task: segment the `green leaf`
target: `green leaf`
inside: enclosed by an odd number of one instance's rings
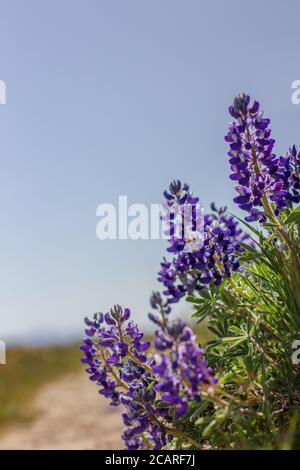
[[[287,218],[284,223],[284,225],[286,225],[294,223],[298,225],[300,224],[300,207],[297,207],[293,210],[292,210]]]
[[[244,330],[236,326],[233,325],[229,327],[229,331],[238,335],[244,335],[247,333]]]
[[[243,336],[239,336],[229,337],[221,338],[221,342],[224,343],[231,343],[245,341],[243,340],[247,339],[247,336],[246,338],[244,334]]]

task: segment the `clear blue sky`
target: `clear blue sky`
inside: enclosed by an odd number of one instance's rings
[[[119,194],[127,194],[130,202],[160,202],[162,192],[172,179],[179,178],[189,182],[206,207],[211,201],[232,207],[233,187],[228,178],[229,171],[223,138],[228,121],[227,108],[235,94],[245,91],[260,100],[271,119],[278,152],[284,151],[291,142],[299,143],[300,106],[291,104],[291,82],[300,78],[300,4],[298,0],[285,2],[271,0],[244,2],[239,1],[115,0],[0,0],[0,78],[7,84],[7,104],[0,107],[0,203],[1,207],[0,310],[0,338],[23,337],[39,332],[56,332],[66,337],[81,328],[82,317],[97,310],[107,310],[112,303],[121,303],[132,307],[140,324],[145,324],[149,293],[156,285],[156,274],[164,248],[164,241],[98,241],[95,235],[97,205],[102,202],[116,202]]]

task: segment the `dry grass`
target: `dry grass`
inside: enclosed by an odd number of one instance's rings
[[[27,349],[10,349],[7,353],[7,365],[0,365],[0,430],[5,425],[12,422],[30,420],[32,417],[26,406],[33,398],[41,385],[49,382],[69,372],[75,372],[81,368],[80,359],[81,355],[78,344],[73,346]]]

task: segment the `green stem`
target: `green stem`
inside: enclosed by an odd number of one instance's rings
[[[149,373],[153,374],[153,372],[152,370],[147,364],[143,363],[130,352],[132,351],[128,351],[127,354],[133,361],[141,367],[147,370]]]
[[[155,420],[159,425],[163,426],[166,432],[177,437],[181,437],[182,438],[186,441],[190,442],[196,449],[201,450],[202,448],[199,444],[199,443],[189,436],[187,435],[183,432],[181,432],[163,424],[159,420],[155,419]]]
[[[102,346],[100,350],[100,355],[105,364],[109,371],[116,381],[120,387],[124,388],[124,389],[128,390],[128,387],[126,383],[122,381],[120,377],[118,377],[113,368],[107,361],[106,359],[107,359],[104,352]]]

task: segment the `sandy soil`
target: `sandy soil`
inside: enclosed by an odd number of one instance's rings
[[[32,405],[33,410],[37,415],[34,421],[21,425],[10,427],[5,434],[0,436],[0,449],[24,449],[29,450],[48,449],[52,450],[59,449],[122,449],[123,445],[120,436],[122,429],[122,423],[119,410],[108,406],[108,400],[98,394],[96,385],[90,382],[84,372],[66,376],[59,380],[43,387]]]

